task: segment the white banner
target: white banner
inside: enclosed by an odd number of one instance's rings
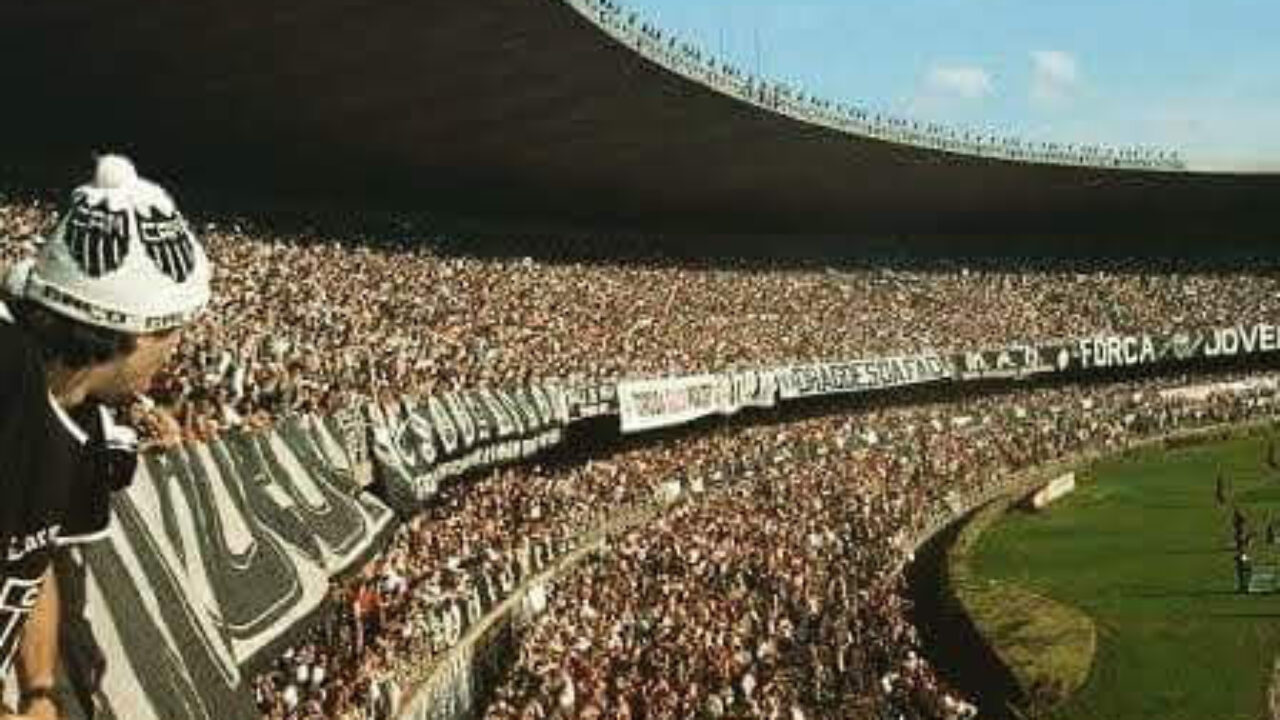
[[[732,373],[732,393],[726,412],[734,412],[744,407],[773,408],[776,404],[779,389],[777,370],[751,370],[749,371],[739,371]]]
[[[1162,359],[1155,337],[1148,334],[1122,335],[1102,336],[1078,339],[1074,344],[1061,349],[1058,360],[1058,370],[1065,370],[1107,368],[1124,368],[1155,363]]]
[[[1054,357],[1043,357],[1037,348],[1026,345],[1014,345],[1007,348],[958,353],[953,358],[957,378],[961,380],[1022,378],[1026,376],[1055,370]]]
[[[781,396],[785,399],[844,393],[853,393],[943,380],[951,377],[951,367],[940,357],[933,354],[823,363],[793,366],[784,371],[780,380]]]
[[[1280,327],[1266,323],[1260,323],[1252,326],[1241,326],[1215,329],[1210,332],[1203,346],[1203,356],[1208,357],[1229,357],[1266,352],[1274,352],[1280,349]]]
[[[1045,507],[1076,489],[1076,478],[1074,472],[1069,472],[1055,479],[1044,486],[1031,497],[1031,506],[1038,510]]]
[[[649,380],[623,381],[618,384],[618,397],[623,433],[630,433],[683,424],[709,415],[732,412],[732,400],[733,383],[731,377],[715,375],[698,375],[694,376]]]

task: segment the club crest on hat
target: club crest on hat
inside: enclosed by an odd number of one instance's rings
[[[190,276],[195,265],[195,252],[191,237],[181,217],[177,212],[166,214],[154,207],[148,214],[138,213],[137,220],[140,237],[147,255],[163,273],[178,283],[182,283]]]
[[[70,255],[84,272],[91,277],[97,278],[117,270],[123,262],[129,250],[129,219],[127,210],[111,211],[105,201],[92,205],[84,194],[77,193],[73,196],[71,209],[67,216],[64,229],[64,242]]]

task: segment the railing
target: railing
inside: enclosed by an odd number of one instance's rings
[[[1177,152],[1140,147],[1114,148],[1100,145],[1026,141],[1019,138],[903,118],[849,104],[837,103],[809,95],[784,83],[755,77],[641,20],[638,15],[609,0],[563,0],[622,43],[669,70],[744,101],[796,119],[860,136],[945,152],[1001,160],[1097,168],[1160,171],[1184,171],[1187,167]]]

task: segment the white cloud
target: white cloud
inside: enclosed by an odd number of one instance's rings
[[[1068,103],[1074,96],[1081,82],[1078,64],[1074,56],[1066,52],[1054,50],[1040,50],[1031,53],[1033,68],[1030,95],[1032,104],[1041,107],[1055,107]]]
[[[989,75],[983,68],[972,66],[933,66],[925,79],[925,90],[927,94],[937,97],[956,97],[967,100],[978,100],[993,94],[993,85]]]
[[[1137,126],[1134,133],[1148,143],[1180,151],[1190,167],[1203,170],[1280,171],[1280,141],[1273,132],[1280,122],[1280,101],[1233,97],[1227,93],[1210,92],[1171,100],[1151,102],[1149,106],[1135,112]]]

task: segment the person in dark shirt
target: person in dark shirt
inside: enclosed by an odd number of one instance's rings
[[[1247,550],[1252,537],[1247,518],[1237,505],[1232,507],[1232,522],[1234,547],[1237,553],[1242,553]]]
[[[0,682],[16,671],[20,700],[17,712],[0,705],[0,720],[62,717],[53,685],[57,665],[59,618],[58,588],[50,565],[57,549],[103,538],[107,533],[110,493],[128,485],[136,468],[136,434],[114,423],[112,410],[144,390],[175,348],[181,327],[199,314],[208,303],[211,270],[206,256],[169,196],[160,186],[138,177],[131,163],[118,155],[99,158],[93,181],[76,189],[51,236],[38,247],[36,255],[4,271],[0,321]]]
[[[1235,565],[1237,580],[1237,593],[1248,593],[1252,574],[1252,562],[1246,552],[1242,551],[1238,551],[1235,556]]]

